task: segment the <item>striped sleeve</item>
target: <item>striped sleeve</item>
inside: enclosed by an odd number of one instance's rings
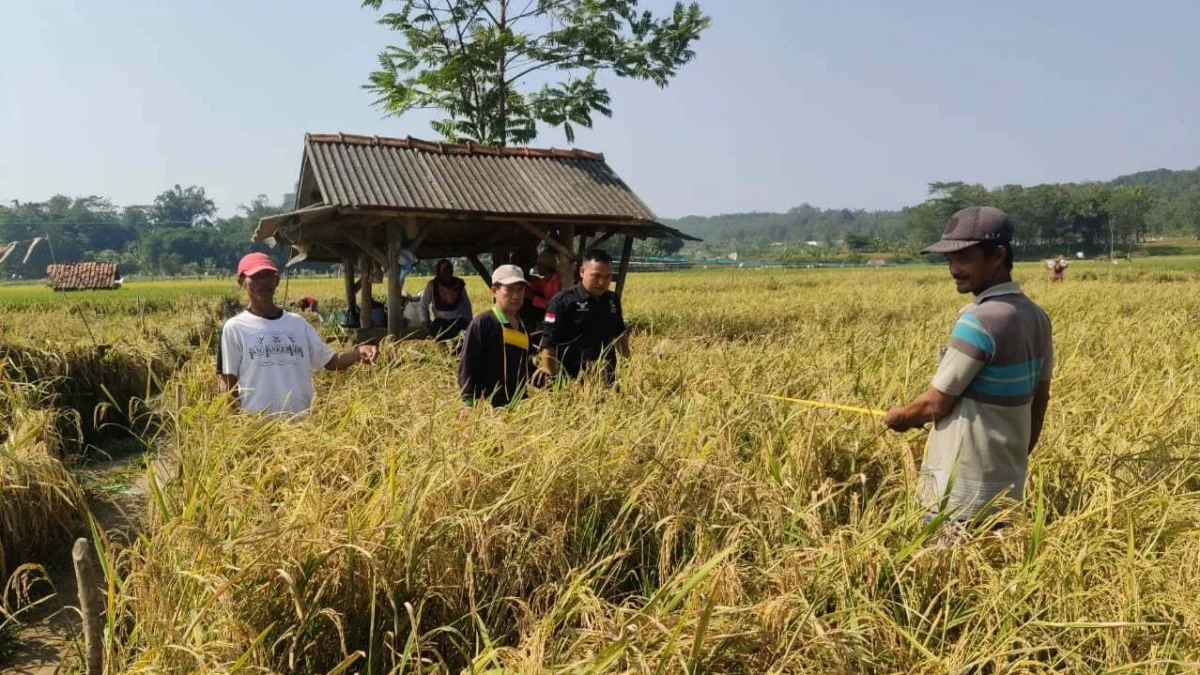
[[[977,318],[970,314],[963,314],[953,328],[948,348],[940,363],[932,382],[933,387],[945,394],[953,396],[961,396],[990,360],[995,352],[995,341]]]
[[[962,314],[951,332],[950,347],[966,354],[977,360],[985,362],[989,361],[995,353],[995,341],[979,319],[971,314]]]

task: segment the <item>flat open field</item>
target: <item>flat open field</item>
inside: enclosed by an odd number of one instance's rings
[[[421,341],[387,345],[375,368],[318,375],[315,414],[293,425],[229,415],[217,399],[213,358],[199,345],[153,403],[165,421],[162,444],[178,463],[173,481],[152,481],[143,534],[129,546],[111,545],[107,655],[112,673],[965,673],[1188,672],[1200,667],[1200,423],[1200,271],[1188,259],[1073,264],[1065,284],[1050,285],[1039,267],[1021,264],[1016,275],[1054,321],[1058,361],[1046,431],[1032,461],[1026,499],[1003,514],[1014,526],[948,547],[922,522],[913,489],[925,436],[883,433],[871,417],[757,398],[753,391],[884,409],[926,387],[957,310],[963,303],[942,267],[846,270],[724,270],[631,275],[624,307],[633,329],[633,358],[622,365],[616,390],[582,383],[536,394],[512,409],[463,411],[454,387],[455,360],[439,346]],[[233,290],[232,281],[140,283],[103,295],[56,295],[26,287],[0,287],[8,335],[34,330],[99,342],[107,324],[148,333],[134,297],[161,302],[149,316],[164,329]],[[313,295],[332,308],[342,289],[339,279],[294,279],[288,296]],[[468,277],[477,312],[487,305],[483,284]]]

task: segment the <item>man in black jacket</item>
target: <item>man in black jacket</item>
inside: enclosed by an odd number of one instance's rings
[[[458,382],[464,404],[470,406],[485,399],[494,406],[504,406],[522,397],[529,383],[530,367],[529,336],[519,317],[527,284],[524,274],[516,265],[501,265],[493,272],[491,288],[495,304],[488,310],[474,317],[466,331],[459,365]]]
[[[555,377],[561,372],[575,379],[593,363],[599,361],[603,364],[602,372],[606,382],[611,384],[614,380],[618,354],[625,359],[629,356],[628,334],[619,297],[609,289],[613,278],[612,259],[604,250],[595,249],[585,252],[578,284],[559,293],[551,300],[544,318],[541,346],[541,365],[534,382],[539,384]]]

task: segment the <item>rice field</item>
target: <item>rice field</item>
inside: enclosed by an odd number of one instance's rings
[[[64,562],[63,548],[71,536],[87,532],[88,499],[77,478],[77,471],[123,447],[146,448],[163,429],[150,403],[167,379],[203,345],[220,322],[224,302],[220,299],[190,299],[176,307],[123,295],[58,294],[49,296],[48,304],[24,304],[41,289],[9,286],[0,289],[0,302],[9,308],[0,315],[0,589],[0,670],[23,609],[45,595],[47,572],[44,564]]]
[[[154,403],[179,475],[165,484],[154,478],[144,535],[130,547],[108,547],[110,597],[105,649],[110,673],[1060,673],[1183,673],[1200,668],[1200,455],[1200,375],[1200,274],[1192,264],[1155,261],[1142,265],[1074,264],[1065,284],[1050,284],[1033,264],[1018,266],[1017,276],[1054,321],[1058,363],[1047,426],[1031,464],[1026,500],[1001,514],[1014,525],[952,546],[922,522],[913,487],[925,436],[884,433],[870,417],[765,400],[754,391],[882,409],[923,389],[958,308],[964,303],[941,268],[861,270],[725,270],[631,275],[624,307],[635,335],[616,390],[583,383],[537,393],[512,409],[462,411],[455,388],[453,356],[423,341],[388,344],[375,368],[318,374],[315,414],[294,425],[230,415],[218,399],[211,352],[196,346]],[[340,279],[295,279],[288,289],[336,307]],[[179,308],[194,296],[165,283],[153,291],[175,308],[157,315],[165,332],[192,313]],[[139,311],[109,300],[111,320],[138,327]],[[481,281],[467,279],[478,311],[488,304]],[[233,287],[212,282],[194,294],[218,299]]]

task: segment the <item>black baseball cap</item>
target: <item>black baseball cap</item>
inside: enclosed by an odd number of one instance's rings
[[[939,241],[923,249],[922,253],[948,253],[962,250],[983,242],[1010,243],[1013,237],[1014,229],[1009,218],[1005,212],[997,208],[989,206],[972,206],[956,212],[949,220]]]

